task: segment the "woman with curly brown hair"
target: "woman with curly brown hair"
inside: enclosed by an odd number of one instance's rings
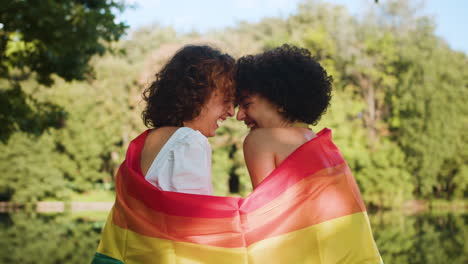
[[[181,48],[156,76],[156,80],[144,91],[143,97],[146,103],[146,107],[142,114],[145,125],[151,128],[147,135],[141,155],[141,170],[147,181],[162,190],[198,194],[213,195],[211,180],[211,148],[206,137],[212,137],[219,126],[218,122],[223,121],[234,114],[233,98],[234,90],[232,77],[234,65],[234,61],[232,57],[208,46],[200,46],[191,45]]]

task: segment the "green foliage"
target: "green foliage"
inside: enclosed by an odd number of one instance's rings
[[[0,121],[2,125],[0,132],[0,140],[6,142],[11,134],[17,131],[39,134],[51,127],[57,127],[57,123],[61,122],[66,114],[62,111],[62,107],[47,100],[39,104],[34,102],[34,98],[22,91],[19,82],[35,77],[39,83],[49,86],[53,84],[55,74],[68,81],[90,79],[94,74],[89,62],[94,55],[103,55],[110,47],[110,43],[120,39],[127,27],[124,23],[115,23],[115,13],[123,11],[125,6],[119,2],[102,0],[84,1],[77,0],[59,1],[54,0],[44,1],[25,0],[21,1],[6,0],[1,3],[0,10],[0,83]],[[9,84],[4,80],[9,80]]]
[[[45,133],[38,137],[23,133],[15,133],[11,138],[8,145],[4,144],[0,145],[0,184],[0,193],[3,200],[12,200],[20,202],[34,202],[41,198],[48,196],[53,196],[64,199],[70,191],[66,186],[65,173],[61,168],[62,164],[66,164],[70,161],[56,152],[55,145],[52,134]]]
[[[407,69],[400,74],[400,81],[397,86],[395,103],[398,103],[398,109],[394,109],[394,114],[399,121],[393,128],[398,134],[396,140],[407,155],[408,170],[414,175],[413,182],[417,187],[416,193],[424,197],[433,196],[447,198],[461,197],[466,190],[466,173],[462,169],[467,166],[466,151],[462,145],[466,146],[467,140],[465,135],[467,115],[464,99],[468,96],[466,72],[468,61],[465,55],[451,51],[436,39],[430,38],[425,40],[425,45],[421,48],[415,48],[416,42],[422,41],[415,37],[409,39],[404,52]]]
[[[213,169],[212,169],[215,194],[224,196],[229,195],[240,195],[245,196],[252,191],[252,187],[249,175],[245,166],[243,154],[243,140],[248,132],[246,126],[242,123],[232,119],[228,119],[218,131],[216,137],[209,139],[214,150],[213,159]]]
[[[126,27],[123,23],[114,23],[115,17],[114,12],[118,10],[122,11],[124,6],[118,2],[102,0],[86,1],[71,0],[65,1],[36,1],[32,0],[14,1],[10,0],[3,3],[0,9],[0,21],[3,26],[0,30],[0,77],[7,77],[13,68],[18,68],[22,70],[36,72],[39,82],[49,85],[52,81],[50,75],[55,73],[66,80],[81,79],[90,71],[88,62],[93,55],[104,53],[105,47],[101,39],[108,42],[118,40],[123,33]]]
[[[44,132],[47,128],[55,127],[56,128],[60,127],[62,121],[66,118],[66,114],[62,107],[48,102],[39,102],[33,97],[25,93],[17,83],[12,85],[0,79],[0,123],[2,124],[0,132],[0,141],[6,142],[12,133],[16,131],[27,131],[32,134],[39,135]],[[4,85],[6,89],[1,88]]]

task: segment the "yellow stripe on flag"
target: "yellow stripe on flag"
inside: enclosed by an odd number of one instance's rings
[[[267,239],[257,242],[246,248],[224,248],[143,236],[139,234],[112,224],[111,221],[107,222],[98,252],[120,260],[127,264],[148,263],[177,264],[217,264],[222,263],[231,264],[247,263],[251,264],[300,263],[334,264],[338,263],[347,264],[378,264],[382,262],[372,236],[367,214],[366,212],[361,212],[331,220],[299,230]]]

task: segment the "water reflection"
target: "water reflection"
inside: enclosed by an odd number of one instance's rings
[[[96,219],[91,220],[84,217],[75,217],[64,214],[36,214],[19,212],[8,215],[4,214],[0,216],[0,263],[20,263],[24,264],[33,263],[49,264],[68,263],[89,263],[99,240],[100,232],[104,222]]]
[[[21,212],[16,212],[9,214],[0,214],[0,263],[40,263],[44,264],[67,263],[89,263],[99,240],[100,234],[106,215],[102,213],[94,213],[77,215],[64,213],[58,214],[41,214]],[[400,212],[375,213],[370,216],[376,241],[385,263],[434,264],[448,263],[455,264],[463,264],[468,263],[468,237],[468,214],[440,213],[428,213],[406,216]]]
[[[426,213],[410,216],[405,216],[400,213],[385,213],[375,214],[371,216],[371,222],[373,229],[375,238],[385,263],[432,264],[463,264],[468,263],[468,247],[465,241],[468,241],[468,214],[464,213]]]

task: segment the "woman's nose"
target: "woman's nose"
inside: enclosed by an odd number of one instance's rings
[[[232,103],[228,105],[228,107],[227,112],[230,117],[234,116],[235,113],[234,104],[232,104]]]

